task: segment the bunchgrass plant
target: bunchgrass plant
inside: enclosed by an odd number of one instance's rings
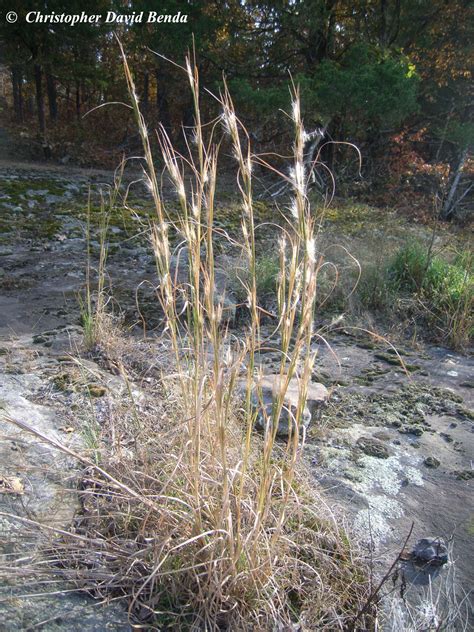
[[[206,127],[200,119],[200,89],[197,68],[190,56],[182,70],[191,90],[196,114],[191,139],[184,155],[176,151],[163,127],[156,132],[167,179],[171,180],[180,211],[168,213],[147,127],[140,108],[131,71],[122,51],[130,99],[144,149],[144,176],[156,210],[150,233],[158,277],[157,308],[163,318],[163,376],[131,406],[115,407],[103,429],[101,468],[85,456],[80,459],[89,466],[85,495],[88,508],[82,527],[88,546],[78,548],[77,539],[61,535],[61,546],[55,541],[55,558],[62,549],[62,573],[96,594],[110,598],[127,598],[131,617],[154,630],[284,630],[296,623],[310,630],[368,629],[371,616],[358,617],[366,591],[366,579],[346,536],[302,469],[301,458],[303,447],[302,416],[315,359],[312,343],[319,263],[316,253],[316,225],[308,200],[303,151],[305,136],[297,89],[293,88],[291,120],[294,127],[293,166],[290,175],[280,174],[292,187],[290,210],[281,232],[276,280],[278,311],[274,332],[268,339],[262,332],[259,299],[259,263],[255,235],[253,173],[258,157],[253,154],[249,135],[238,118],[226,85],[217,99],[221,112],[219,119]],[[235,158],[237,187],[241,197],[241,249],[248,271],[242,281],[249,318],[239,337],[229,327],[225,297],[216,291],[214,246],[218,164],[221,128]],[[258,360],[262,347],[279,351],[280,388],[270,414],[264,410],[266,430],[255,433],[257,379],[262,370]],[[298,379],[299,397],[286,442],[277,441],[277,429],[290,379]],[[185,281],[177,276],[169,231],[178,237],[187,272]]]
[[[98,232],[99,250],[98,267],[94,268],[92,263],[91,214],[91,201],[89,196],[86,218],[86,273],[84,293],[79,293],[78,298],[84,335],[84,345],[86,349],[91,350],[95,348],[99,342],[106,337],[107,323],[110,323],[110,317],[106,309],[107,299],[106,283],[107,279],[106,270],[108,251],[108,243],[107,239],[109,216],[109,211],[113,207],[115,194],[110,193],[110,198],[107,202],[102,194],[101,199],[100,216]]]
[[[458,254],[451,263],[438,255],[433,253],[421,243],[413,241],[401,248],[393,258],[387,270],[386,284],[399,292],[409,294],[415,297],[419,307],[418,311],[437,333],[437,337],[447,342],[455,348],[462,349],[468,347],[474,334],[473,310],[474,304],[474,283],[472,256],[468,251]]]

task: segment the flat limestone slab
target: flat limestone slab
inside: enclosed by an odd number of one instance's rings
[[[283,401],[283,405],[278,422],[277,436],[289,436],[290,428],[295,427],[301,386],[299,378],[293,376],[289,381],[285,391],[286,377],[279,374],[269,374],[256,379],[253,386],[251,397],[252,404],[257,411],[256,425],[258,429],[266,431],[271,428],[272,420],[272,412],[274,404],[278,399],[282,390],[285,390]],[[306,398],[300,421],[300,430],[308,427],[310,423],[318,418],[329,397],[329,392],[322,383],[309,383],[307,387]],[[241,382],[240,389],[244,393],[247,387],[246,382]]]

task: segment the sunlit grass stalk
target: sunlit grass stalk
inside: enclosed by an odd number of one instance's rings
[[[252,433],[254,429],[255,415],[252,410],[251,399],[251,394],[254,387],[255,353],[260,343],[260,317],[257,293],[257,262],[255,238],[255,228],[252,181],[253,162],[252,158],[250,138],[245,128],[237,118],[232,100],[226,84],[224,82],[224,91],[221,97],[222,118],[225,129],[230,137],[235,158],[239,166],[238,185],[242,198],[242,230],[244,241],[244,251],[248,260],[250,282],[247,291],[247,304],[250,314],[250,329],[247,341],[248,358],[247,363],[247,382],[245,406],[246,427],[245,444],[236,511],[236,541],[235,556],[237,560],[240,556],[242,543],[240,529],[241,517],[240,513],[243,489],[247,473],[251,444]],[[242,145],[241,132],[243,133],[245,146]],[[258,504],[262,505],[262,498]],[[255,527],[258,529],[258,520]]]
[[[84,335],[84,346],[88,349],[94,348],[100,341],[107,326],[106,304],[108,299],[106,292],[106,269],[108,254],[108,232],[110,215],[113,211],[116,200],[116,188],[110,188],[107,197],[101,191],[98,232],[99,250],[97,269],[92,266],[92,229],[91,222],[92,210],[91,193],[89,192],[86,216],[86,228],[85,232],[86,246],[85,298],[79,295],[79,299]],[[93,284],[94,272],[97,279],[95,288]]]
[[[292,112],[295,133],[294,154],[294,162],[290,177],[293,190],[292,214],[294,223],[294,232],[290,241],[292,249],[289,268],[285,269],[286,257],[283,245],[280,260],[282,268],[280,272],[281,279],[288,277],[288,286],[281,280],[279,297],[281,338],[280,393],[273,405],[271,438],[265,445],[264,460],[267,471],[270,471],[272,452],[285,395],[291,379],[298,376],[299,392],[298,403],[288,441],[286,459],[282,473],[285,484],[284,498],[278,522],[278,527],[273,536],[275,540],[284,521],[285,510],[294,476],[298,452],[301,420],[306,401],[307,387],[310,381],[314,358],[311,348],[313,332],[314,305],[316,293],[315,250],[314,224],[307,196],[307,174],[305,173],[303,148],[305,132],[300,112],[300,103],[298,89],[293,91]],[[269,493],[268,487],[264,492]]]
[[[124,71],[133,111],[143,146],[146,168],[145,177],[152,196],[157,218],[157,224],[154,228],[152,238],[157,268],[160,280],[160,290],[162,298],[162,305],[165,312],[167,326],[170,330],[174,348],[178,348],[178,334],[176,328],[173,288],[170,272],[170,253],[168,233],[168,225],[162,200],[152,153],[146,122],[139,108],[139,102],[134,82],[122,44],[118,41],[123,61]]]
[[[202,530],[200,507],[201,491],[199,481],[200,447],[200,431],[199,426],[201,414],[200,407],[202,403],[202,378],[199,374],[199,359],[201,355],[199,342],[202,317],[199,296],[199,257],[196,262],[196,249],[200,249],[195,232],[196,227],[189,218],[184,178],[179,166],[179,155],[175,152],[163,129],[159,137],[160,145],[167,170],[177,192],[182,213],[181,229],[188,246],[188,257],[190,269],[191,303],[189,309],[192,314],[192,332],[191,339],[194,344],[194,358],[183,357],[182,335],[179,330],[179,311],[177,305],[177,297],[171,273],[170,249],[167,218],[158,183],[146,122],[141,112],[133,79],[123,48],[120,43],[125,74],[132,106],[142,141],[146,166],[146,180],[152,195],[157,217],[157,222],[152,231],[152,243],[158,272],[161,301],[178,371],[185,412],[190,424],[189,437],[190,444],[191,466],[194,473],[191,483],[193,487],[195,526],[196,533]],[[191,367],[195,377],[191,381],[191,390],[193,397],[189,398],[190,385],[188,372]]]

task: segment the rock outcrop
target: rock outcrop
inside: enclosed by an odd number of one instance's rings
[[[290,430],[294,432],[300,396],[300,390],[301,386],[299,378],[295,377],[291,378],[285,391],[286,377],[279,374],[272,374],[263,376],[255,380],[251,395],[251,404],[257,410],[256,427],[261,430],[266,431],[272,427],[273,408],[279,397],[284,390],[283,403],[278,421],[277,436],[288,437]],[[330,394],[324,385],[319,383],[310,383],[307,388],[306,397],[299,424],[300,430],[307,428],[311,422],[319,418]],[[242,382],[239,389],[244,393],[247,387],[246,383]]]

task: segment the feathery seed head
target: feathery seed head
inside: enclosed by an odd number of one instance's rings
[[[293,120],[297,125],[301,124],[301,120],[300,103],[298,98],[295,98],[292,102],[292,116]]]

